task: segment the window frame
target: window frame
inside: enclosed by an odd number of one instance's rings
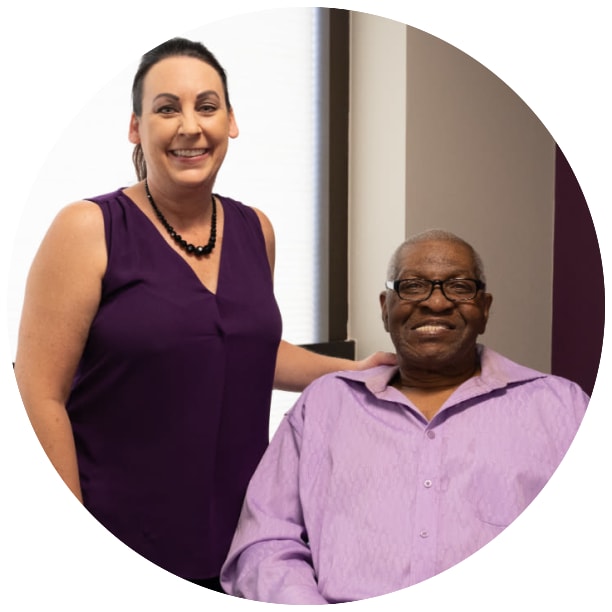
[[[351,359],[355,359],[355,341],[348,338],[348,220],[349,128],[349,80],[350,58],[350,11],[342,9],[328,9],[327,43],[328,47],[328,109],[325,139],[328,144],[327,161],[327,190],[328,210],[322,221],[327,225],[320,230],[328,233],[328,284],[327,288],[328,340],[324,342],[300,345],[318,353]]]

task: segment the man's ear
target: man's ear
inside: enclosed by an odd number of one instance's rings
[[[128,138],[130,143],[135,144],[140,144],[141,142],[139,132],[139,121],[137,116],[133,112],[130,119]]]
[[[483,319],[481,327],[479,334],[484,334],[487,324],[490,312],[491,305],[493,300],[492,294],[488,293],[484,293],[482,297],[483,301]]]
[[[389,332],[388,320],[387,297],[387,291],[382,291],[379,296],[379,298],[381,309],[381,316],[383,321],[385,332]]]

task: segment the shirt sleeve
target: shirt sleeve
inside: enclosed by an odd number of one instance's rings
[[[221,581],[226,593],[251,600],[287,604],[324,604],[328,603],[319,591],[303,517],[299,489],[299,466],[302,424],[301,404],[299,400],[296,405],[280,425],[261,461],[249,485],[231,548],[221,573]]]

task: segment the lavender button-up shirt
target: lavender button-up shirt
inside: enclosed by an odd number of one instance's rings
[[[222,576],[222,584],[229,594],[261,601],[295,604],[334,603],[362,599],[402,589],[430,577],[463,560],[496,536],[526,508],[546,483],[566,453],[586,409],[588,398],[577,384],[523,367],[484,347],[480,347],[482,374],[463,383],[429,423],[405,396],[389,384],[398,367],[383,366],[363,372],[346,372],[325,376],[308,387],[280,425],[249,486],[242,514]]]

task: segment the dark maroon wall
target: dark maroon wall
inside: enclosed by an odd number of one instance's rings
[[[553,286],[552,373],[566,377],[580,384],[587,393],[591,394],[595,382],[601,354],[604,322],[604,287],[602,262],[595,231],[586,201],[574,174],[561,150],[557,147],[556,163]]]

